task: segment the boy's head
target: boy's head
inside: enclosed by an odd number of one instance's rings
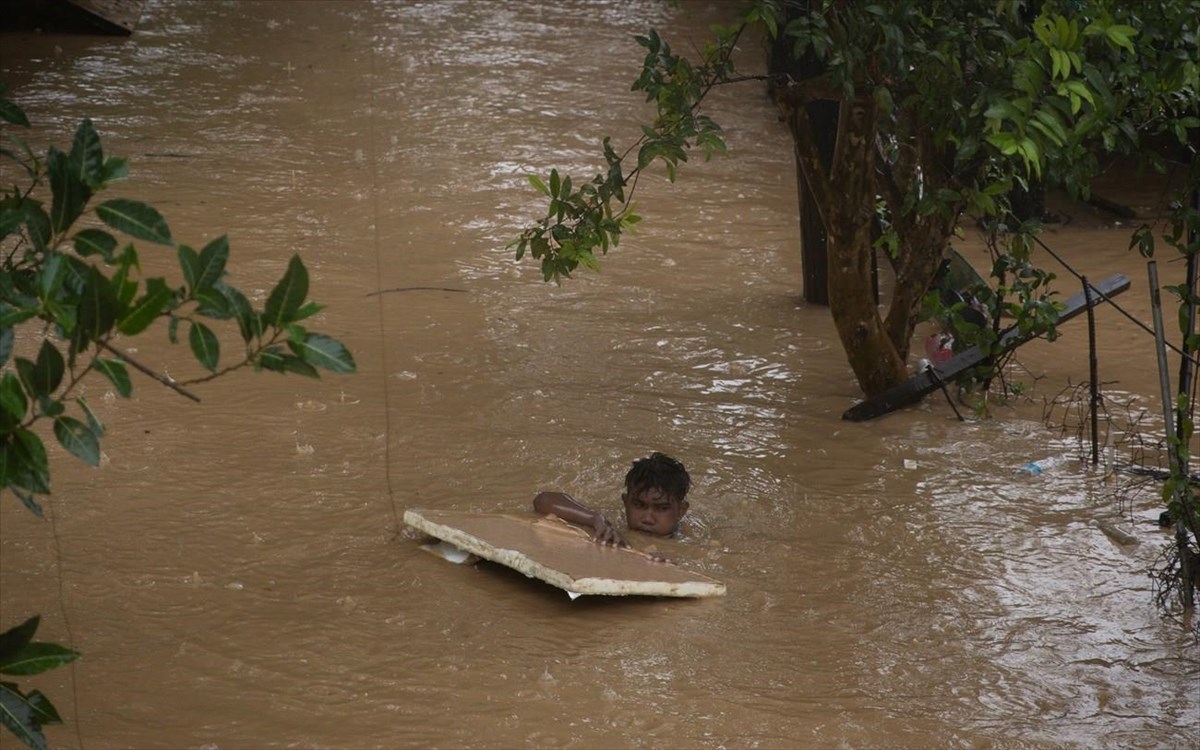
[[[682,463],[662,453],[656,452],[649,456],[634,462],[625,479],[625,491],[622,496],[627,524],[630,529],[663,536],[674,534],[680,520],[688,510],[689,505],[685,498],[690,488],[690,478]]]

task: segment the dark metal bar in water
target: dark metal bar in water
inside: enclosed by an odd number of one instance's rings
[[[1086,276],[1082,276],[1083,289],[1087,306],[1088,335],[1089,339],[1090,391],[1090,420],[1092,447],[1092,465],[1096,466],[1099,462],[1098,422],[1099,394],[1098,365],[1096,350],[1096,336],[1094,311],[1092,299],[1091,288]]]

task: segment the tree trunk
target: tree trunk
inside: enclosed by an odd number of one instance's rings
[[[869,97],[841,102],[837,143],[829,175],[831,201],[824,207],[829,250],[829,292],[831,312],[848,360],[862,389],[867,396],[873,396],[904,380],[907,374],[904,361],[888,336],[874,299],[871,276],[872,228],[876,200],[874,135],[877,116],[874,103]]]
[[[953,221],[935,214],[909,221],[901,219],[897,232],[901,242],[896,267],[896,280],[890,307],[885,322],[885,329],[902,362],[907,360],[909,346],[924,299],[939,265],[953,227]]]

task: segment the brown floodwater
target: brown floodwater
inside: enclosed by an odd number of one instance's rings
[[[1197,747],[1200,731],[1200,652],[1187,626],[1155,611],[1148,571],[1168,537],[1157,529],[1158,491],[1079,465],[1078,417],[1056,407],[1043,424],[1044,401],[1087,379],[1085,323],[1067,323],[1060,341],[1023,346],[1012,374],[1031,395],[960,422],[942,397],[868,424],[839,420],[859,396],[826,310],[802,302],[791,144],[757,82],[717,92],[712,105],[734,155],[685,167],[675,186],[657,174],[638,187],[643,224],[593,273],[553,287],[503,247],[543,207],[524,176],[558,166],[586,178],[596,167],[603,135],[628,144],[648,110],[629,86],[643,54],[631,37],[653,25],[683,51],[735,5],[647,0],[548,2],[155,2],[130,39],[9,33],[0,38],[1,74],[35,123],[34,144],[67,143],[80,117],[93,117],[108,153],[130,157],[133,173],[115,193],[151,201],[167,215],[175,237],[195,247],[228,232],[233,250],[231,281],[261,301],[297,251],[313,275],[311,296],[328,306],[312,326],[346,341],[360,372],[318,381],[243,372],[197,388],[199,406],[142,378],[129,402],[95,379],[83,391],[109,426],[101,467],[91,470],[53,448],[53,493],[41,522],[7,495],[0,499],[0,625],[42,613],[41,638],[68,643],[84,654],[72,667],[21,680],[51,695],[67,722],[47,731],[57,748],[546,748]],[[492,565],[455,566],[423,553],[398,518],[409,507],[497,512],[525,510],[537,489],[562,489],[615,513],[627,464],[655,449],[678,456],[696,482],[683,537],[659,548],[729,587],[724,599],[577,599]],[[1151,458],[1161,423],[1152,338],[1111,308],[1098,312],[1100,366],[1113,419],[1109,441],[1120,460]],[[1086,206],[1069,205],[1047,241],[1092,279],[1123,270],[1134,284],[1118,301],[1143,323],[1150,320],[1144,264],[1127,250],[1128,228]],[[197,371],[158,327],[128,346],[134,356],[182,378]],[[1137,534],[1141,545],[1118,548],[1093,523],[1107,519]],[[171,272],[173,252],[147,245],[141,252],[146,273]],[[985,270],[985,248],[969,235],[959,249]],[[1029,460],[1063,459],[1038,477],[1019,471]],[[757,42],[745,41],[745,66],[760,68]],[[1178,282],[1179,263],[1162,263],[1163,277]]]

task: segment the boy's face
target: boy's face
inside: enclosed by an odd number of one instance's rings
[[[649,488],[636,492],[626,491],[622,496],[627,524],[629,529],[662,536],[673,534],[679,522],[686,512],[689,506],[688,502],[670,496],[657,488]]]

